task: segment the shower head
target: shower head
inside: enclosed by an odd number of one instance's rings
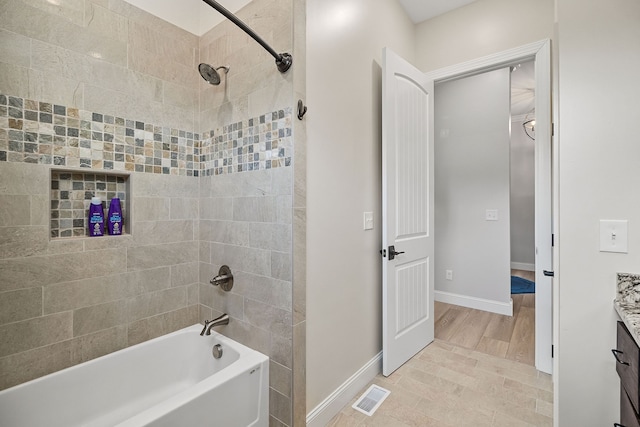
[[[208,64],[200,63],[198,67],[201,76],[208,82],[213,85],[219,85],[221,81],[220,74],[216,71],[223,68],[226,75],[230,68],[223,66],[215,68]]]

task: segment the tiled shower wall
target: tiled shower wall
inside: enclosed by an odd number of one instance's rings
[[[5,388],[189,325],[224,308],[232,317],[232,323],[222,332],[271,356],[271,425],[292,425],[292,307],[291,224],[293,141],[291,130],[291,74],[281,75],[264,52],[234,27],[221,26],[200,39],[119,0],[70,0],[54,6],[46,2],[11,0],[0,2],[0,93],[23,100],[23,106],[44,103],[59,107],[65,107],[64,164],[54,162],[55,140],[63,141],[51,122],[51,134],[52,158],[9,149],[9,130],[27,131],[10,126],[8,117],[0,133],[7,162],[0,159],[0,388]],[[113,167],[129,175],[132,235],[95,238],[49,239],[50,167],[81,167],[80,154],[83,117],[79,119],[77,142],[74,128],[74,111],[103,115],[103,125],[123,128],[112,135],[121,139],[122,151],[113,146],[113,165],[93,134],[83,142],[101,154],[90,153],[91,173]],[[291,48],[291,0],[257,0],[239,14],[265,38],[284,51]],[[173,129],[194,134],[194,156],[202,148],[199,166],[194,163],[192,175],[171,160]],[[210,86],[195,72],[202,56],[202,62],[217,62],[222,56],[232,68],[219,87]],[[221,263],[228,263],[237,277],[232,293],[223,295],[206,283]],[[151,150],[136,159],[135,146],[139,139]],[[41,126],[32,113],[21,124]],[[136,138],[137,122],[144,123],[145,137]],[[133,136],[128,133],[127,121],[132,121]],[[105,117],[113,117],[115,123],[104,123]],[[163,129],[160,142],[155,129]]]
[[[233,338],[270,356],[270,426],[293,426],[294,403],[300,397],[294,393],[293,289],[292,262],[293,220],[292,216],[294,153],[292,112],[290,107],[275,115],[275,106],[292,106],[294,72],[304,64],[304,57],[294,58],[294,66],[287,74],[277,72],[273,57],[260,48],[256,49],[256,43],[229,22],[224,22],[202,36],[200,43],[201,61],[216,66],[230,66],[229,73],[223,76],[221,85],[213,86],[203,82],[200,87],[200,121],[202,137],[207,138],[207,130],[216,128],[218,123],[242,123],[241,133],[231,129],[231,139],[243,143],[242,170],[247,172],[213,176],[226,166],[214,157],[205,158],[205,167],[212,174],[203,174],[200,180],[200,282],[201,320],[227,312],[232,316],[232,323],[220,331]],[[261,0],[249,2],[237,15],[279,52],[292,52],[293,44],[292,32],[293,0]],[[230,266],[237,280],[231,292],[226,293],[209,285],[208,281],[224,263]],[[266,167],[257,171],[250,161],[257,147],[265,151]],[[220,131],[211,139],[211,155],[220,147]],[[270,124],[268,115],[263,119],[264,111],[273,111]],[[207,150],[208,140],[204,140],[203,153]]]

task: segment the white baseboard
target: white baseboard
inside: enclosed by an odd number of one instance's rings
[[[341,385],[322,402],[307,414],[306,423],[307,427],[323,427],[328,424],[331,419],[340,412],[342,408],[346,405],[371,381],[381,372],[382,356],[382,350]]]
[[[526,271],[535,271],[535,264],[525,263],[515,262],[511,262],[511,269],[521,270]]]
[[[504,315],[513,316],[513,301],[510,299],[508,303],[457,294],[441,291],[435,291],[434,296],[436,301],[486,311]]]

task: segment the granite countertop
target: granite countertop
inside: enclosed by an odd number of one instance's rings
[[[614,307],[617,312],[638,345],[640,346],[640,274],[617,273],[617,295],[614,301]]]

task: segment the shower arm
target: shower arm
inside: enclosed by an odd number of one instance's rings
[[[273,49],[249,27],[242,21],[229,11],[217,2],[213,0],[202,0],[223,15],[246,33],[258,43],[274,57],[278,70],[282,73],[286,72],[292,65],[292,56],[288,53],[279,54]]]

